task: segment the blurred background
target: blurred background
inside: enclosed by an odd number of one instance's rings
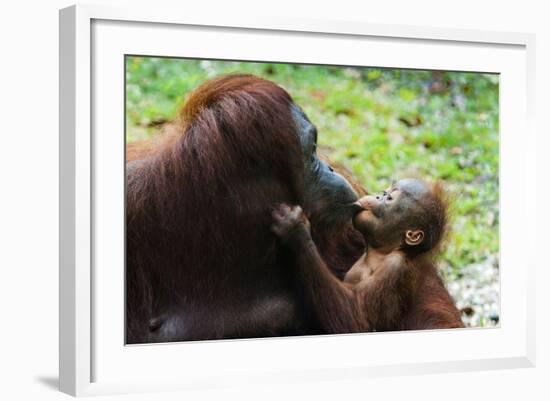
[[[195,60],[126,56],[126,142],[130,143],[159,134],[161,125],[173,119],[191,91],[208,79],[228,73],[251,73],[273,81],[285,88],[318,128],[320,153],[326,154],[330,159],[347,167],[370,193],[381,191],[395,179],[411,176],[432,180],[444,180],[453,199],[451,233],[439,263],[441,275],[462,312],[465,325],[472,327],[489,327],[498,325],[500,312],[499,251],[499,77],[494,74],[352,67]]]

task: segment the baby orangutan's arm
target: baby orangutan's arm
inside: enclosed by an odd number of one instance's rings
[[[355,287],[341,281],[333,275],[322,259],[310,235],[309,222],[299,206],[290,207],[286,205],[281,205],[273,211],[274,222],[272,229],[281,240],[282,244],[294,266],[300,283],[305,290],[305,294],[313,306],[324,329],[328,333],[339,333],[364,332],[369,330],[368,323],[364,314],[365,308],[362,297],[355,291]]]

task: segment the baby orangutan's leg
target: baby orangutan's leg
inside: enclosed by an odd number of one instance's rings
[[[299,206],[280,205],[273,212],[274,223],[271,228],[280,239],[283,247],[293,263],[300,284],[305,290],[305,295],[314,307],[324,329],[328,333],[343,333],[368,331],[368,324],[363,312],[364,308],[363,301],[357,294],[352,287],[338,280],[331,272],[322,259],[311,237],[309,222]]]

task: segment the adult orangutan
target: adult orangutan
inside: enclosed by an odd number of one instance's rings
[[[132,343],[310,334],[323,332],[313,308],[302,297],[302,289],[296,286],[270,227],[272,205],[283,202],[302,205],[312,222],[314,237],[328,263],[341,277],[361,253],[364,246],[362,239],[351,227],[352,206],[358,197],[349,182],[316,156],[316,129],[283,89],[271,82],[253,76],[233,75],[212,80],[199,87],[189,98],[172,128],[157,140],[127,146],[127,213],[127,317],[126,341]]]

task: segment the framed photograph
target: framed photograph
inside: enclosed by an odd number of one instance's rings
[[[254,383],[272,383],[535,366],[534,263],[531,238],[536,214],[527,193],[535,186],[534,135],[531,125],[534,95],[534,36],[527,34],[376,25],[366,23],[283,19],[236,20],[147,9],[118,9],[101,6],[75,6],[60,10],[60,390],[75,395],[209,388]]]

